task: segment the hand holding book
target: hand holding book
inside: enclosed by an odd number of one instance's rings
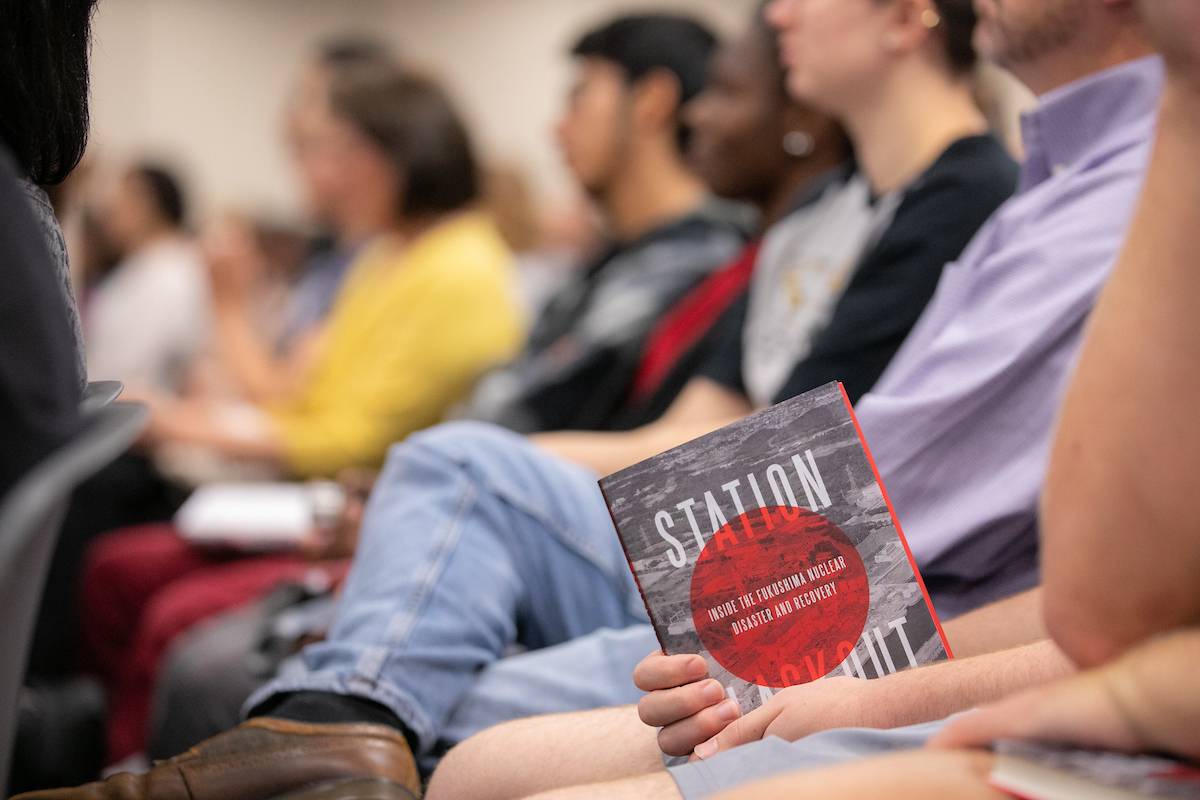
[[[720,733],[695,747],[693,759],[707,759],[721,752],[771,736],[790,741],[797,741],[812,734],[826,730],[863,727],[874,728],[891,727],[892,721],[887,711],[887,693],[879,691],[881,682],[832,675],[822,680],[783,689],[757,708],[729,724]]]
[[[690,756],[696,747],[718,735],[732,722],[742,716],[738,702],[728,698],[722,684],[709,676],[708,665],[702,657],[688,654],[668,655],[656,650],[640,662],[633,674],[635,685],[646,694],[638,703],[639,718],[647,725],[660,728],[658,738],[659,748],[667,755],[677,757]]]
[[[684,754],[737,716],[701,682],[710,675],[747,714],[780,690],[836,676],[876,679],[948,657],[942,633],[841,386],[829,384],[601,480],[601,487],[664,653],[685,659],[652,656],[643,665],[642,689],[657,692],[642,711],[666,729],[670,748]],[[690,657],[699,655],[705,671]]]
[[[638,688],[647,693],[638,704],[639,716],[645,724],[660,728],[658,739],[660,748],[667,756],[708,758],[719,752],[770,736],[793,741],[823,730],[850,727],[887,727],[895,722],[889,702],[890,693],[879,682],[835,677],[782,690],[760,707],[743,716],[737,702],[728,698],[720,682],[708,677],[707,665],[701,657],[693,655],[668,656],[656,651],[645,658],[635,670],[634,679]]]

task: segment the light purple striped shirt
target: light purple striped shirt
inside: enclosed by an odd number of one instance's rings
[[[874,390],[861,399],[856,410],[903,528],[940,614],[953,616],[1038,583],[1037,503],[1044,479],[1055,417],[1081,342],[1084,325],[1122,245],[1148,163],[1163,75],[1160,59],[1148,58],[1119,66],[1047,94],[1023,122],[1027,156],[1018,193],[991,218],[957,262],[947,267],[930,306]]]

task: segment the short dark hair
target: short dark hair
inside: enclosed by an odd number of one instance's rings
[[[324,67],[335,69],[373,63],[392,63],[394,59],[393,51],[388,45],[380,40],[367,36],[348,35],[325,40],[319,44],[317,50],[317,60]]]
[[[145,190],[159,218],[177,229],[185,226],[188,211],[186,197],[180,181],[169,169],[160,165],[141,163],[130,169],[129,176],[141,183]]]
[[[96,0],[0,0],[0,138],[9,148],[21,171],[35,183],[50,185],[63,181],[82,158],[87,142],[89,123],[89,53],[92,16]]]
[[[333,81],[330,104],[334,114],[350,123],[381,149],[395,165],[403,180],[403,202],[398,212],[410,216],[451,212],[464,208],[477,199],[480,188],[479,168],[465,123],[442,88],[432,80],[395,67],[381,64],[364,64],[338,72]]]
[[[701,92],[707,83],[709,64],[717,43],[717,36],[707,27],[692,17],[670,14],[638,14],[619,17],[583,35],[570,51],[576,57],[601,59],[621,67],[631,84],[657,70],[666,70],[678,80],[681,93],[681,107]],[[686,146],[689,133],[680,113],[678,125],[681,148]]]

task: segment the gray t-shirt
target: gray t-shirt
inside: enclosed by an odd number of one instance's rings
[[[873,205],[869,183],[860,173],[843,182],[836,182],[827,187],[818,199],[779,223],[765,237],[750,290],[748,313],[742,333],[742,371],[746,390],[755,407],[763,408],[773,404],[797,365],[809,355],[814,335],[825,327],[874,233],[887,227],[899,198],[893,197]]]

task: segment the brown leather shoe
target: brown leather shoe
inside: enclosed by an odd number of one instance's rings
[[[104,781],[75,788],[28,793],[12,800],[267,800],[288,792],[342,779],[359,778],[379,778],[402,786],[416,797],[420,795],[420,778],[408,743],[398,731],[384,726],[361,724],[311,724],[272,718],[254,718],[233,729],[209,739],[177,757],[156,763],[148,772],[138,775],[123,773]]]
[[[351,779],[303,789],[277,798],[274,800],[416,800],[416,796],[407,789],[391,782],[371,779]]]

